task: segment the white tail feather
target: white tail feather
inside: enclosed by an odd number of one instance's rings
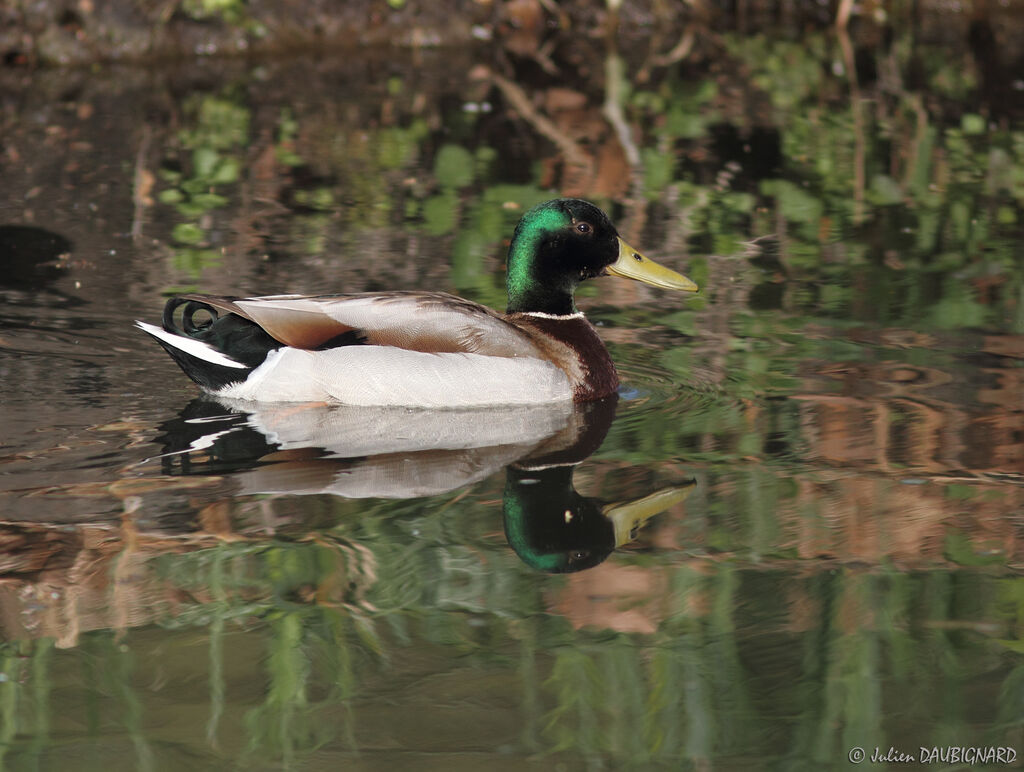
[[[135,321],[136,326],[163,342],[192,356],[217,365],[234,368],[246,369],[246,365],[240,363],[207,344],[194,339],[168,332],[162,328],[140,321]]]

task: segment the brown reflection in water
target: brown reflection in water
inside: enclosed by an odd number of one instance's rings
[[[196,518],[201,530],[183,535],[141,530],[129,511],[120,525],[5,524],[0,534],[3,551],[0,580],[0,638],[12,639],[53,637],[61,647],[74,646],[82,632],[101,629],[124,630],[150,624],[213,600],[210,588],[182,588],[160,574],[159,559],[239,542],[271,546],[275,528],[289,527],[293,542],[325,544],[339,551],[339,560],[353,566],[296,596],[298,602],[345,606],[387,576],[381,576],[372,553],[363,544],[342,542],[314,530],[303,536],[283,513],[274,514],[275,501],[242,501],[218,500],[201,507]],[[886,565],[901,571],[957,567],[947,555],[950,534],[964,534],[976,555],[998,558],[999,565],[1016,566],[1024,555],[1024,534],[1005,512],[1024,509],[1024,489],[972,481],[973,497],[967,502],[950,497],[945,484],[935,480],[906,485],[887,476],[821,471],[797,476],[795,496],[778,502],[772,516],[778,526],[772,551],[792,551],[793,558],[764,556],[755,564],[758,571],[815,575],[852,565],[873,574]],[[702,556],[698,553],[712,548],[707,532],[693,525],[700,511],[680,504],[643,529],[639,547],[660,545],[663,558],[683,547],[688,554],[653,566],[628,565],[616,559],[588,571],[565,577],[564,584],[549,589],[546,606],[577,628],[597,628],[639,633],[653,633],[669,614],[679,613],[669,579],[681,564],[697,574],[717,573],[722,559],[750,567],[745,558],[747,547]],[[791,629],[803,629],[815,602],[798,596],[789,598]],[[704,616],[707,609],[698,592],[682,599],[687,615]],[[710,494],[728,502],[736,486],[731,480],[716,482]],[[252,600],[267,597],[270,587],[256,584],[243,592]],[[124,503],[131,511],[139,502],[130,499]]]
[[[901,362],[827,364],[805,372],[802,385],[806,391],[793,397],[802,402],[801,420],[813,452],[830,464],[892,472],[935,474],[1019,474],[1024,471],[1024,413],[1019,410],[1024,392],[1024,378],[1019,371],[973,368],[960,371],[974,382],[960,383],[956,372],[911,365]],[[981,405],[992,405],[998,409],[986,409]]]
[[[572,575],[568,579],[566,587],[551,596],[548,608],[566,618],[576,628],[593,627],[631,633],[654,633],[665,616],[664,600],[669,586],[662,571],[605,563],[588,571]]]

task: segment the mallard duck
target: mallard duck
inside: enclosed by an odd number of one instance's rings
[[[594,205],[578,199],[558,199],[541,204],[527,211],[514,231],[507,262],[508,305],[504,315],[477,303],[445,293],[405,291],[312,296],[284,295],[244,298],[182,293],[166,302],[162,328],[139,321],[136,325],[157,339],[190,378],[211,393],[232,399],[432,407],[592,401],[615,392],[619,381],[612,359],[595,329],[575,306],[573,293],[582,280],[609,274],[632,278],[658,287],[696,292],[695,282],[648,259],[623,241],[606,215]],[[195,314],[205,312],[197,324]]]

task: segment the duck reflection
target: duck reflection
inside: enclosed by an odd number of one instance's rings
[[[199,397],[188,405],[177,418],[162,424],[160,463],[167,474],[229,474],[241,494],[327,494],[350,498],[403,499],[438,495],[478,482],[505,467],[507,476],[503,497],[504,531],[513,550],[529,567],[548,572],[578,571],[601,563],[614,549],[631,541],[642,523],[686,497],[693,483],[663,490],[633,502],[610,505],[577,494],[573,484],[574,469],[600,447],[614,418],[618,397],[614,396],[598,402],[441,411],[311,404],[260,404]]]
[[[607,505],[596,499],[582,496],[575,490],[573,483],[574,465],[547,467],[528,467],[509,465],[503,499],[504,531],[510,545],[524,563],[538,570],[553,573],[580,571],[600,564],[617,548],[633,540],[640,526],[651,517],[684,500],[694,486],[693,482],[677,487],[667,488],[633,502]]]

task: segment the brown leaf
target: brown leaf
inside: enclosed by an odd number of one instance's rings
[[[574,110],[584,108],[587,102],[586,96],[580,92],[566,88],[558,87],[549,88],[545,93],[545,109],[550,113],[562,110]]]

